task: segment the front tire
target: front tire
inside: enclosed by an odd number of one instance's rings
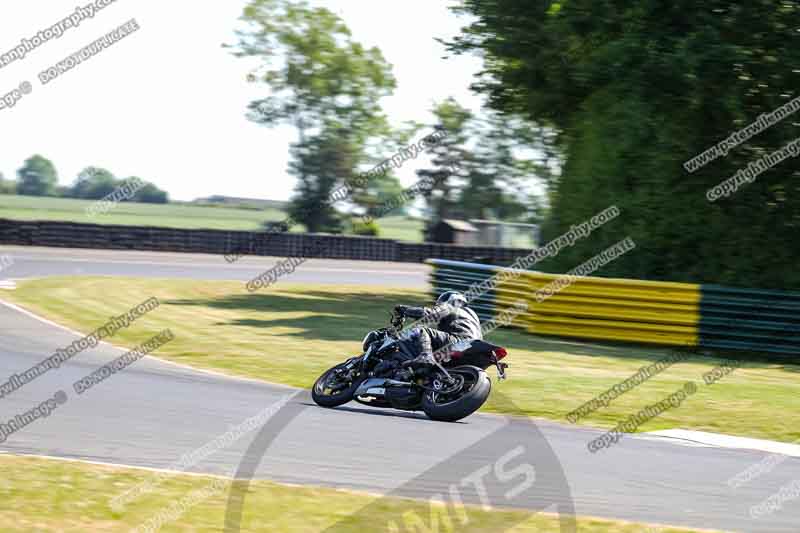
[[[454,398],[449,398],[429,392],[424,393],[422,403],[423,410],[429,418],[439,421],[453,422],[466,417],[478,410],[487,400],[491,390],[491,381],[487,374],[482,369],[472,366],[462,366],[447,370],[451,374],[457,374],[464,378],[464,386],[469,387],[467,391]]]
[[[349,362],[345,362],[335,366],[325,372],[317,379],[312,388],[312,398],[319,406],[331,408],[345,404],[352,400],[353,395],[363,380],[363,377],[359,377],[350,381],[344,388],[338,388],[334,391],[331,387],[331,381],[336,379],[337,371],[345,367]]]

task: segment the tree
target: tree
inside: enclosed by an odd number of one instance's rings
[[[499,113],[489,111],[471,121],[469,128],[474,141],[464,165],[464,178],[466,182],[458,198],[458,203],[464,218],[489,218],[508,221],[526,221],[535,218],[536,209],[544,200],[529,191],[537,187],[543,191],[549,178],[546,168],[549,154],[537,135],[533,134],[535,126],[521,117],[503,116]]]
[[[385,213],[382,207],[386,205],[394,198],[396,198],[402,194],[403,188],[398,179],[392,173],[388,173],[379,175],[372,179],[362,187],[358,188],[352,199],[354,203],[361,207],[364,213],[373,217],[381,216]],[[396,215],[402,213],[402,208],[398,208]]]
[[[116,178],[109,170],[98,167],[90,166],[82,170],[75,182],[68,191],[68,197],[96,200],[102,199],[118,190],[121,192],[119,201],[163,204],[169,201],[168,193],[152,183],[143,180],[137,177],[132,177],[122,180]]]
[[[51,161],[37,154],[26,160],[23,165],[18,171],[17,194],[35,196],[54,196],[56,191],[57,177],[57,171]]]
[[[705,192],[763,155],[779,149],[800,135],[798,120],[784,119],[696,172],[687,172],[683,163],[796,97],[800,71],[785,66],[799,63],[800,49],[793,46],[800,21],[800,1],[788,0],[776,4],[758,1],[741,3],[693,0],[622,2],[618,0],[575,0],[557,3],[508,0],[466,0],[456,10],[476,17],[448,46],[455,53],[479,52],[485,59],[485,69],[472,88],[488,97],[490,106],[506,115],[520,114],[556,133],[555,145],[563,156],[563,166],[548,195],[552,205],[542,234],[550,239],[615,203],[622,211],[620,218],[562,252],[547,267],[567,271],[609,245],[631,235],[638,249],[604,267],[604,275],[779,288],[800,287],[800,272],[796,267],[796,251],[800,246],[800,160],[786,160],[731,196],[710,204]]]
[[[460,180],[458,167],[462,167],[472,161],[469,151],[466,146],[469,136],[467,123],[472,117],[470,111],[464,108],[453,99],[450,98],[436,105],[432,111],[437,120],[435,127],[438,142],[429,149],[433,156],[431,161],[433,168],[419,170],[415,173],[420,177],[430,179],[434,185],[431,192],[426,199],[437,220],[454,216],[460,216],[462,212],[459,206],[456,188],[458,184],[463,184],[463,179]]]
[[[329,199],[333,189],[340,177],[349,175],[353,168],[358,148],[348,143],[347,135],[338,127],[331,125],[318,134],[307,136],[305,140],[293,146],[293,160],[290,164],[290,172],[298,177],[296,194],[289,206],[289,214],[295,219],[303,222],[309,232],[326,231],[339,234],[342,229],[342,221]]]
[[[298,141],[291,150],[295,158],[291,165],[292,172],[298,177],[298,194],[292,199],[292,211],[309,231],[339,228],[331,213],[329,198],[335,184],[345,182],[354,176],[359,165],[369,161],[369,143],[373,138],[392,134],[380,107],[380,99],[390,93],[396,86],[390,68],[377,48],[367,49],[353,41],[346,25],[334,14],[323,8],[311,8],[304,2],[292,2],[288,0],[251,0],[244,11],[243,20],[249,24],[249,31],[239,32],[240,40],[234,54],[241,57],[258,57],[264,60],[262,72],[249,78],[252,82],[265,84],[270,89],[270,96],[250,102],[248,117],[255,122],[271,127],[281,124],[290,124],[298,130]],[[324,154],[332,155],[336,146],[345,148],[346,153],[331,164],[331,168],[323,172]]]
[[[133,197],[127,201],[146,203],[164,204],[169,202],[169,196],[167,192],[158,188],[157,186],[147,181],[144,185],[135,192]],[[128,178],[125,182],[130,182],[134,180],[139,180],[139,178]]]
[[[505,117],[496,112],[476,116],[451,98],[433,107],[433,113],[438,119],[435,128],[443,134],[440,141],[432,148],[434,168],[417,171],[420,177],[434,180],[435,185],[428,199],[428,205],[437,220],[444,218],[483,218],[526,221],[534,218],[541,201],[525,191],[530,185],[544,181],[542,177],[545,153],[537,137],[531,133],[532,124],[521,117]],[[524,157],[523,152],[535,151],[543,161]]]
[[[70,191],[70,196],[75,198],[96,200],[101,199],[112,193],[119,186],[119,182],[109,170],[98,167],[88,166],[78,176]]]

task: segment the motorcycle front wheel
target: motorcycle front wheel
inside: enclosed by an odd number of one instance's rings
[[[487,374],[482,369],[472,366],[462,366],[447,370],[449,373],[460,380],[463,380],[462,385],[458,390],[451,393],[445,393],[426,391],[423,396],[422,407],[427,416],[433,420],[453,422],[466,417],[478,410],[487,400],[491,390],[491,381]]]
[[[345,368],[348,363],[346,362],[335,366],[325,372],[317,379],[312,388],[312,398],[314,402],[323,407],[336,407],[352,401],[353,395],[364,378],[362,377],[353,377],[351,372]]]

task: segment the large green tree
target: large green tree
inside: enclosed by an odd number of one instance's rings
[[[98,200],[104,198],[118,189],[124,194],[128,194],[129,197],[122,197],[119,201],[128,202],[151,203],[161,204],[170,202],[168,192],[160,189],[152,183],[137,177],[132,177],[124,179],[117,179],[110,170],[99,167],[90,166],[82,170],[73,185],[66,191],[66,195],[75,198]]]
[[[475,117],[470,126],[474,141],[464,168],[465,184],[459,195],[459,206],[465,218],[495,219],[506,221],[528,221],[536,219],[538,210],[541,206],[548,177],[546,161],[547,155],[538,135],[534,135],[534,125],[520,117],[508,117],[496,112],[486,111],[479,117]]]
[[[58,177],[55,167],[51,161],[42,156],[37,154],[26,160],[21,168],[17,171],[18,177],[16,190],[17,194],[35,196],[54,196],[56,193],[56,186]]]
[[[339,124],[328,124],[317,134],[306,136],[302,142],[296,144],[292,150],[293,160],[290,164],[290,171],[299,178],[295,197],[289,206],[289,213],[296,220],[301,220],[311,232],[322,231],[337,233],[342,232],[342,219],[329,201],[331,192],[342,177],[347,177],[354,167],[354,159],[358,157],[359,148],[348,142],[348,137]]]
[[[431,157],[431,167],[416,171],[418,177],[430,180],[433,186],[426,198],[428,206],[433,216],[429,222],[433,222],[446,218],[457,218],[464,215],[459,205],[459,192],[463,187],[465,182],[462,175],[462,169],[472,161],[468,145],[470,134],[468,123],[473,118],[472,113],[451,97],[435,105],[432,111],[436,121],[434,127],[438,141],[427,149]]]
[[[69,192],[72,197],[76,198],[97,200],[101,199],[110,194],[118,187],[119,182],[109,170],[98,167],[90,166],[81,171]]]
[[[251,81],[264,84],[269,90],[269,95],[250,103],[249,119],[268,126],[290,124],[298,130],[298,141],[293,148],[292,172],[299,178],[292,210],[309,231],[338,229],[336,224],[327,228],[336,218],[333,206],[327,200],[336,185],[352,179],[361,164],[370,162],[369,147],[376,138],[388,137],[394,142],[398,138],[391,130],[380,107],[380,99],[391,93],[396,84],[389,67],[378,48],[367,49],[353,40],[348,28],[336,15],[324,8],[312,8],[306,3],[287,0],[250,0],[242,17],[248,29],[239,33],[240,38],[234,53],[239,56],[260,58],[263,63],[257,74],[251,75]],[[336,147],[343,147],[346,153],[331,163],[329,170],[321,173],[322,157],[333,153]],[[312,190],[314,204],[311,210],[308,195]]]
[[[568,270],[612,242],[631,234],[638,250],[608,265],[603,272],[625,276],[783,288],[800,286],[800,271],[795,267],[800,240],[800,163],[795,159],[784,161],[729,197],[710,204],[705,192],[763,155],[782,147],[800,135],[797,119],[786,119],[694,173],[687,172],[682,163],[797,96],[799,47],[800,7],[799,1],[645,0],[580,0],[519,2],[515,0],[467,0],[457,9],[476,17],[449,46],[456,53],[478,51],[485,57],[485,71],[472,87],[488,96],[491,106],[506,113],[522,113],[556,132],[564,166],[551,192],[552,206],[545,235],[552,237],[614,203],[624,211],[622,217],[588,239],[560,253],[552,266]]]
[[[507,221],[532,219],[536,212],[537,200],[525,192],[534,184],[542,182],[539,164],[531,153],[524,155],[523,151],[539,153],[536,137],[530,133],[532,125],[528,121],[518,117],[511,119],[492,112],[475,115],[452,98],[435,105],[432,111],[436,119],[435,129],[443,134],[440,140],[428,150],[432,155],[431,168],[419,170],[417,175],[434,180],[435,186],[427,199],[434,221],[443,218],[489,218]]]
[[[400,182],[390,171],[385,174],[381,174],[368,181],[363,187],[356,188],[356,191],[353,197],[353,202],[362,208],[365,214],[372,216],[382,216],[385,212],[384,206],[391,205],[392,200],[402,194],[403,188]],[[402,213],[405,207],[399,207],[393,214],[397,215]]]

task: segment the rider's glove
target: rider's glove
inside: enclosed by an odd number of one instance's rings
[[[395,313],[401,316],[404,316],[406,311],[408,308],[408,306],[402,305],[398,305],[394,307],[394,309]]]

